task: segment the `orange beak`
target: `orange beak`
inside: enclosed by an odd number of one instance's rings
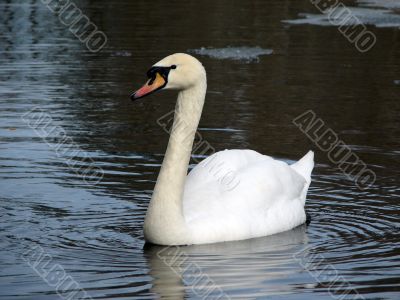
[[[131,95],[131,100],[136,100],[142,98],[155,92],[165,87],[167,83],[166,79],[161,75],[157,71],[154,78],[149,79],[147,83],[142,87]]]

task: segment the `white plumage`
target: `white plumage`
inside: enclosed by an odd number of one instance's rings
[[[273,234],[291,229],[305,222],[306,218],[304,207],[306,194],[311,180],[310,175],[313,168],[313,153],[309,152],[304,158],[295,164],[290,166],[284,162],[279,161],[251,150],[226,150],[214,154],[197,165],[187,176],[183,199],[183,213],[193,239],[193,244],[237,240],[259,237]]]
[[[163,245],[179,245],[211,243],[247,239],[269,235],[291,229],[307,221],[304,209],[306,194],[311,181],[311,174],[314,164],[312,150],[297,163],[290,165],[250,150],[227,150],[215,153],[200,163],[187,175],[188,167],[194,139],[203,107],[207,87],[206,74],[203,66],[198,60],[187,54],[174,54],[157,63],[148,73],[149,79],[148,83],[131,96],[136,100],[163,88],[179,90],[171,134],[166,152],[144,223],[144,235],[147,242]]]

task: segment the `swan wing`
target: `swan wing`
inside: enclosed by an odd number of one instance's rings
[[[191,231],[196,243],[208,243],[218,241],[236,240],[267,235],[291,229],[305,222],[304,204],[308,187],[311,180],[310,176],[313,165],[313,155],[309,153],[301,160],[291,166],[285,163],[251,150],[225,150],[214,154],[201,162],[188,174],[184,189],[183,202],[184,217]]]

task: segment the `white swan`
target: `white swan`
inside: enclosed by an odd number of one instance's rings
[[[167,57],[154,65],[147,73],[149,81],[130,97],[133,101],[161,89],[173,89],[179,92],[171,134],[166,152],[148,209],[144,224],[144,235],[147,242],[162,245],[183,245],[211,243],[247,239],[269,235],[288,230],[302,224],[307,220],[304,208],[306,195],[311,179],[311,174],[314,164],[312,150],[295,164],[290,165],[250,150],[227,150],[215,153],[200,163],[187,175],[188,167],[195,136],[204,103],[207,85],[205,69],[199,61],[190,55],[179,53]]]

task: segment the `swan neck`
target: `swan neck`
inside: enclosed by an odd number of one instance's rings
[[[183,212],[183,196],[186,178],[194,140],[201,115],[205,98],[206,84],[198,84],[198,85],[179,93],[174,114],[174,119],[167,148],[147,214],[144,227],[145,233],[145,238],[149,241],[158,244],[171,245],[186,244],[190,244],[190,237],[185,220]]]

